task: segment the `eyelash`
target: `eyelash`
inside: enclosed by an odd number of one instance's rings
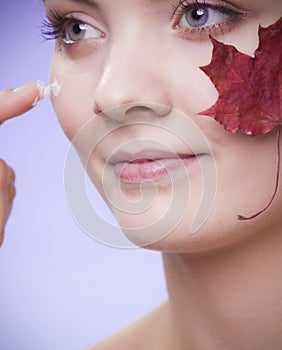
[[[208,38],[210,34],[211,35],[215,36],[219,34],[223,34],[227,31],[230,31],[236,27],[247,15],[247,11],[231,9],[230,6],[225,5],[224,3],[220,4],[216,4],[206,0],[178,0],[178,4],[172,8],[171,15],[171,20],[174,20],[176,22],[174,28],[180,29],[180,36],[184,37],[184,38],[188,37],[191,39],[195,38],[196,40]],[[213,10],[218,11],[229,16],[229,20],[224,21],[215,23],[206,27],[192,28],[185,27],[181,30],[178,23],[184,14],[190,10],[196,9],[200,7],[205,7]]]
[[[174,28],[180,31],[179,35],[184,38],[188,37],[191,39],[199,39],[208,38],[209,35],[223,34],[224,28],[227,25],[228,27],[228,31],[232,30],[247,15],[246,11],[231,9],[229,6],[223,4],[215,4],[205,0],[178,0],[177,5],[173,5],[171,12],[171,20],[175,21]],[[187,27],[179,28],[178,24],[183,15],[189,10],[195,9],[200,6],[206,7],[230,16],[228,26],[227,21],[219,22],[209,26],[196,28],[191,28]],[[41,26],[41,35],[44,40],[54,40],[59,39],[61,44],[66,36],[66,25],[72,23],[85,24],[85,23],[71,15],[67,17],[61,13],[56,9],[52,9],[50,13],[42,23]],[[69,46],[75,43],[64,43],[64,44]]]
[[[209,1],[205,0],[178,0],[178,2],[176,6],[174,4],[171,13],[171,18],[173,18],[180,15],[184,12],[186,12],[186,10],[195,8],[199,6],[203,6],[211,8],[215,10],[219,10],[226,13],[235,13],[235,9],[234,11],[232,10],[227,6],[223,4],[218,4],[210,3]]]
[[[73,22],[82,23],[77,19],[71,15],[67,17],[61,14],[58,10],[54,9],[52,9],[47,17],[42,21],[41,28],[41,36],[46,40],[51,40],[62,39],[62,41],[65,37],[65,29],[66,25]]]

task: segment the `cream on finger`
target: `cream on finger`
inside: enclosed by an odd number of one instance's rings
[[[61,87],[55,78],[54,81],[50,84],[47,86],[40,80],[37,81],[37,87],[39,91],[40,94],[39,95],[34,101],[32,105],[32,107],[34,107],[42,100],[47,96],[52,97],[58,97],[61,89]]]

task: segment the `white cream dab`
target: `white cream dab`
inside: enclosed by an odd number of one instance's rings
[[[53,82],[47,86],[41,81],[38,81],[37,83],[37,87],[40,92],[40,96],[38,100],[42,100],[43,99],[47,96],[51,97],[55,97],[59,96],[59,95],[61,88],[56,79]]]
[[[50,85],[46,87],[46,95],[51,96],[49,97],[53,96],[55,97],[59,96],[60,90],[61,90],[61,86],[58,83],[56,79],[50,84]]]

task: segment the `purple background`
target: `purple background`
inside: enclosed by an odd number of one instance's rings
[[[63,177],[64,161],[68,147],[68,142],[59,127],[49,100],[44,100],[37,108],[23,116],[3,124],[0,128],[0,157],[13,167],[16,173],[17,196],[7,225],[4,245],[0,250],[0,350],[41,350],[84,349],[104,337],[138,318],[166,299],[166,293],[162,267],[159,253],[140,250],[126,250],[110,248],[98,243],[89,237],[77,226],[68,210],[64,195]],[[0,66],[0,89],[16,87],[29,81],[40,79],[47,83],[53,47],[51,42],[43,43],[39,35],[39,26],[44,16],[43,7],[40,0],[1,0],[0,5],[0,41],[1,45]]]

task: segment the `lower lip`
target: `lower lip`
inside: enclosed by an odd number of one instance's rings
[[[193,156],[185,158],[167,159],[163,159],[156,161],[151,161],[145,160],[142,162],[128,163],[130,162],[120,162],[114,165],[114,170],[115,174],[122,182],[131,183],[140,183],[146,180],[155,180],[160,179],[167,175],[171,172],[188,166],[195,162],[197,156]]]

